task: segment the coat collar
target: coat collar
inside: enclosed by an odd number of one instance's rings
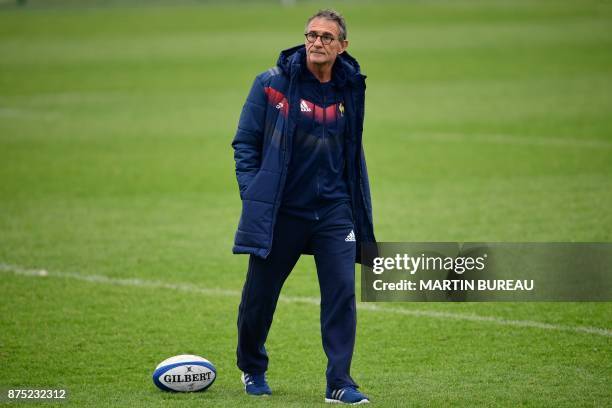
[[[356,59],[345,51],[339,55],[334,64],[333,71],[333,80],[338,86],[342,86],[347,83],[358,84],[365,76],[361,74],[360,67]],[[304,44],[286,49],[281,52],[277,61],[277,65],[283,73],[289,77],[301,73],[302,69],[306,69],[305,64],[306,52]]]

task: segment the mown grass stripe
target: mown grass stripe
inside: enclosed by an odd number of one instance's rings
[[[612,149],[612,141],[599,139],[585,138],[544,137],[522,136],[517,136],[509,134],[488,134],[446,133],[425,133],[419,134],[412,134],[406,135],[406,138],[419,141],[440,142],[444,143],[449,142],[465,143],[465,142],[530,146],[549,147],[584,148],[591,149]]]

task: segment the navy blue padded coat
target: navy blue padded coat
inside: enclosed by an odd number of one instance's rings
[[[304,44],[281,52],[276,66],[257,76],[243,107],[235,137],[232,144],[236,166],[236,175],[242,201],[242,211],[232,251],[237,254],[251,254],[263,258],[268,256],[272,247],[274,226],[282,199],[300,106],[299,78],[305,53]],[[365,242],[375,242],[373,229],[372,210],[369,183],[362,143],[365,91],[365,75],[361,75],[359,63],[345,51],[334,62],[341,65],[334,67],[334,79],[343,90],[347,126],[345,136],[345,156],[357,246],[356,262],[361,262],[359,244]]]

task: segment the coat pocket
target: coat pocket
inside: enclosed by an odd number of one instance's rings
[[[280,173],[264,169],[260,169],[244,192],[242,196],[244,200],[250,200],[273,204],[276,197],[276,193],[278,192],[280,179]]]

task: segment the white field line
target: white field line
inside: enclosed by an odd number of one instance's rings
[[[406,136],[407,138],[422,141],[450,142],[469,143],[471,142],[482,143],[521,145],[551,147],[592,148],[596,149],[607,148],[612,148],[612,141],[604,140],[575,138],[545,137],[519,136],[500,134],[492,134],[488,135],[476,134],[472,135],[456,133],[425,133],[421,134],[410,134]]]
[[[34,117],[37,119],[44,119],[44,120],[56,118],[60,116],[57,112],[42,111],[38,111],[31,109],[16,108],[6,107],[0,107],[0,117],[7,117],[16,118],[20,117],[25,118],[30,118]]]
[[[241,291],[202,287],[186,283],[168,283],[160,281],[132,278],[128,279],[114,278],[102,275],[89,275],[66,272],[49,272],[44,269],[29,269],[18,266],[0,263],[0,272],[29,277],[70,279],[98,284],[173,290],[183,292],[215,296],[240,297]],[[524,328],[531,328],[566,332],[583,333],[608,337],[612,337],[612,329],[584,326],[571,326],[526,320],[512,320],[491,316],[484,316],[472,314],[423,310],[415,310],[393,307],[385,307],[370,303],[359,303],[356,308],[363,311],[420,317],[433,318],[445,320],[455,320],[494,324],[494,325]],[[279,300],[286,303],[298,303],[314,305],[320,305],[320,299],[315,297],[281,296]]]

